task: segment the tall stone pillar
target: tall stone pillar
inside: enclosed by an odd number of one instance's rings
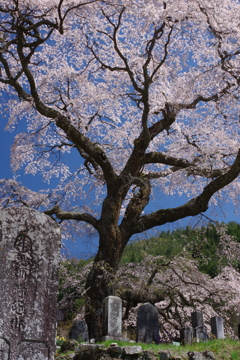
[[[58,275],[60,240],[60,228],[49,216],[27,208],[8,208],[0,211],[0,327],[0,351],[1,359],[8,360],[53,360],[55,351],[57,295],[58,289]]]
[[[107,296],[103,301],[103,334],[102,341],[110,340],[112,339],[119,340],[123,340],[122,335],[122,301],[123,300],[118,297],[114,296]]]

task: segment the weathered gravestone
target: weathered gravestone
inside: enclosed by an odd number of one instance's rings
[[[70,330],[69,335],[69,339],[73,339],[74,340],[87,342],[89,340],[88,329],[86,322],[83,320],[78,320],[74,322]]]
[[[122,301],[123,300],[118,297],[114,296],[109,296],[103,300],[103,336],[101,340],[104,341],[112,339],[120,340],[123,339],[122,336]]]
[[[149,303],[145,303],[138,309],[137,320],[137,341],[139,342],[150,343],[156,342],[154,343],[159,343],[159,321],[158,317],[159,317],[158,311],[156,307]]]
[[[194,334],[197,340],[198,339],[202,341],[206,341],[208,340],[208,336],[207,331],[205,327],[206,326],[199,326],[194,329]]]
[[[195,328],[199,326],[203,326],[204,325],[203,320],[203,313],[201,311],[191,312],[192,327]]]
[[[223,339],[225,338],[224,333],[224,329],[223,318],[219,316],[214,316],[216,317],[212,317],[210,321],[211,321],[211,329],[213,336],[214,334],[217,339]]]
[[[191,345],[192,343],[193,335],[193,331],[192,327],[186,326],[180,329],[180,343],[184,345]]]
[[[194,337],[200,340],[205,341],[209,338],[208,337],[206,329],[203,322],[203,314],[201,311],[191,312],[192,325],[194,332]]]
[[[0,211],[0,359],[9,360],[50,360],[54,359],[56,327],[56,308],[58,284],[57,275],[58,271],[60,240],[60,231],[58,225],[51,218],[46,215],[27,208],[11,208]]]

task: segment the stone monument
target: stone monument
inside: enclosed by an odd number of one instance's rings
[[[207,341],[208,337],[206,328],[204,325],[203,318],[203,314],[201,311],[191,312],[192,326],[194,330],[194,337],[202,341]]]
[[[159,322],[158,318],[159,316],[158,311],[156,307],[149,303],[145,303],[138,309],[137,320],[137,342],[151,343],[156,342],[154,343],[159,343],[160,338],[159,337]]]
[[[191,345],[192,343],[193,335],[193,331],[192,327],[188,326],[186,326],[180,329],[180,343],[183,345]]]
[[[196,327],[194,330],[194,334],[196,339],[198,339],[202,341],[206,341],[208,340],[208,336],[207,331],[205,327],[206,326],[199,325],[201,326]]]
[[[88,328],[86,322],[83,320],[78,320],[74,322],[69,332],[69,339],[80,341],[84,341],[85,342],[89,341],[89,340]]]
[[[224,333],[224,327],[223,318],[219,316],[215,316],[210,319],[211,325],[211,329],[213,336],[214,334],[217,339],[223,339],[225,338]]]
[[[0,211],[0,359],[9,360],[50,360],[54,359],[55,348],[57,296],[58,286],[58,273],[60,242],[60,228],[49,216],[28,208],[9,208]]]
[[[195,328],[199,326],[203,326],[204,325],[203,320],[203,313],[200,311],[196,311],[191,313],[192,327]]]
[[[118,297],[114,296],[107,296],[103,301],[103,337],[100,339],[103,341],[114,339],[117,340],[123,340],[122,335],[122,301],[123,300]]]

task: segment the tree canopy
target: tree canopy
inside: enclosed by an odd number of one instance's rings
[[[0,0],[0,50],[2,110],[9,109],[8,129],[13,129],[19,121],[26,121],[26,131],[17,135],[12,146],[12,166],[15,172],[24,166],[26,174],[42,173],[45,182],[56,176],[60,182],[54,191],[35,193],[18,184],[16,180],[1,180],[1,206],[21,205],[38,208],[62,223],[63,229],[67,230],[67,220],[72,220],[71,227],[85,223],[99,233],[99,249],[86,286],[97,294],[88,291],[90,301],[89,310],[99,307],[100,299],[112,292],[110,283],[128,240],[136,233],[206,211],[210,203],[215,204],[227,193],[227,198],[236,203],[239,190],[240,154],[239,149],[239,82],[240,32],[239,17],[240,3],[236,0],[196,0],[191,1],[183,0],[124,0],[110,1],[55,0],[50,2],[43,0]],[[164,209],[161,203],[161,193],[187,195],[189,200],[181,206]],[[72,151],[76,153],[76,165],[70,167],[64,161],[63,155]],[[154,198],[157,210],[149,213],[145,208]],[[96,313],[87,320],[93,323]],[[87,203],[91,192],[91,204]]]

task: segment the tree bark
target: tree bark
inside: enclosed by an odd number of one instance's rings
[[[108,296],[115,295],[115,277],[122,255],[125,244],[124,240],[117,228],[114,234],[107,235],[105,231],[104,241],[100,238],[100,246],[92,268],[88,275],[86,283],[86,294],[85,317],[88,326],[89,338],[94,338],[98,340],[103,336],[102,327],[102,301]]]

